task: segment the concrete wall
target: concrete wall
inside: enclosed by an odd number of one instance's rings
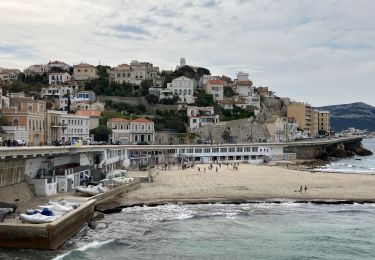
[[[13,159],[13,160],[0,161],[0,187],[2,187],[15,184],[20,183],[24,181],[25,165],[25,161],[26,160],[22,159],[17,160]]]

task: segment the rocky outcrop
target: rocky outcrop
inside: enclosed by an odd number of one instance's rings
[[[325,144],[311,144],[300,146],[290,146],[284,147],[284,153],[296,153],[297,159],[309,160],[310,159],[316,159],[328,161],[332,157],[338,158],[342,158],[349,157],[357,155],[363,156],[372,155],[372,152],[363,147],[360,139],[356,140],[344,141],[339,141],[335,143]]]

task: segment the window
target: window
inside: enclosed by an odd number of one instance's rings
[[[220,148],[220,152],[227,152],[227,148]]]
[[[192,148],[188,148],[187,150],[186,148],[186,153],[193,153],[193,149]]]
[[[14,119],[13,122],[13,126],[19,127],[18,126],[19,122],[18,119]]]
[[[210,153],[211,151],[211,149],[209,148],[205,148],[204,151],[204,153]]]
[[[232,153],[236,152],[235,151],[235,148],[229,148],[229,152]]]
[[[252,152],[257,152],[258,151],[258,147],[252,147]]]
[[[212,148],[212,153],[218,153],[219,152],[219,148]]]
[[[195,153],[202,153],[202,149],[198,148],[196,150],[195,148]]]
[[[238,147],[237,150],[237,152],[242,152],[243,150],[243,148],[242,147]]]

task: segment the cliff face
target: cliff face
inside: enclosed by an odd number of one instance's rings
[[[359,129],[367,129],[371,131],[375,131],[375,107],[369,105],[364,103],[359,102],[357,103],[346,104],[338,105],[326,106],[317,108],[317,109],[330,111],[331,115],[331,128],[335,131],[339,131],[347,129],[350,127],[353,127]]]

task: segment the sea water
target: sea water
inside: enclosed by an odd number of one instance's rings
[[[9,250],[0,250],[1,259],[111,259],[375,259],[375,234],[375,204],[325,205],[290,203],[257,203],[255,204],[240,204],[168,205],[153,207],[140,207],[126,208],[120,213],[106,215],[104,222],[108,222],[109,226],[105,228],[105,223],[97,223],[95,230],[85,227],[74,237],[67,241],[63,247],[57,251]]]
[[[364,147],[372,151],[374,155],[368,156],[359,156],[351,157],[343,159],[333,159],[330,163],[318,170],[324,172],[350,173],[371,174],[375,174],[375,138],[370,139],[364,139],[362,143]]]

